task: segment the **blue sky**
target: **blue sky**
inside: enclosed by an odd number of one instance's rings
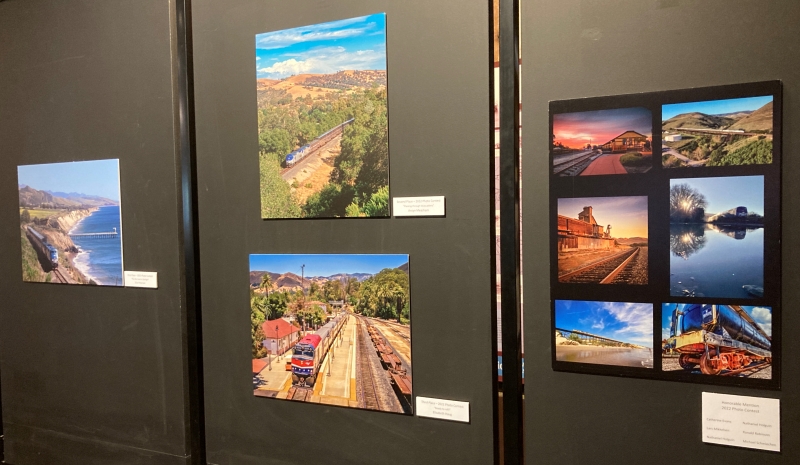
[[[705,213],[716,214],[740,206],[745,206],[751,211],[764,216],[764,176],[738,176],[733,177],[696,178],[686,179],[674,179],[670,180],[670,186],[685,183],[695,188],[704,195],[708,203]]]
[[[773,96],[761,96],[759,97],[752,97],[733,99],[693,102],[664,105],[662,107],[662,121],[665,121],[677,115],[686,113],[697,112],[712,115],[718,115],[743,111],[755,111],[773,100]]]
[[[768,336],[772,337],[772,312],[770,307],[748,306],[742,306],[740,307],[753,318],[765,332]],[[677,305],[682,309],[686,304],[664,303],[662,306],[662,339],[668,339],[669,336],[672,314]]]
[[[77,193],[104,197],[116,201],[120,201],[119,170],[118,160],[96,160],[94,161],[86,161],[33,165],[18,166],[18,183],[29,186],[38,190],[46,190],[54,192]]]
[[[408,262],[410,258],[405,254],[250,254],[250,271],[268,271],[281,274],[289,272],[301,275],[301,265],[305,264],[304,276],[308,277],[319,276],[329,276],[340,273],[362,273],[375,274],[385,268],[395,268]]]
[[[558,198],[558,214],[564,216],[577,219],[584,206],[593,206],[593,216],[597,222],[605,228],[609,223],[612,227],[612,237],[620,238],[639,237],[648,237],[647,220],[647,196],[633,196],[629,197],[604,197],[582,198]]]
[[[648,303],[639,303],[555,300],[555,327],[565,330],[579,330],[592,334],[624,342],[631,343],[651,348],[653,347],[653,305]]]
[[[371,15],[255,35],[257,78],[281,79],[298,74],[328,74],[343,70],[386,70],[386,39],[385,12]]]

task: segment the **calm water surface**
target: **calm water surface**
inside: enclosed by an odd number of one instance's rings
[[[644,349],[613,347],[604,347],[560,345],[556,347],[556,359],[560,361],[599,364],[635,367],[653,368],[653,358],[652,351],[648,349]]]
[[[121,235],[114,239],[97,239],[73,238],[73,242],[81,251],[74,261],[76,267],[88,277],[101,285],[122,286],[122,258]],[[77,234],[84,233],[111,232],[116,227],[117,233],[121,232],[120,215],[120,206],[107,206],[100,208],[89,216],[78,222],[71,232]]]

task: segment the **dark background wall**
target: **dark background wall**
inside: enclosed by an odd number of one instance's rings
[[[495,362],[492,340],[492,239],[490,69],[489,4],[485,2],[367,1],[363,0],[271,2],[243,0],[204,0],[193,2],[194,39],[205,385],[208,457],[213,464],[289,464],[313,462],[331,464],[487,464],[493,461],[493,379]],[[260,216],[256,103],[255,34],[381,12],[387,12],[391,196],[446,195],[448,217],[428,219],[261,220]],[[470,401],[471,425],[384,413],[253,397],[248,299],[248,257],[250,253],[410,253],[410,264],[414,395]]]
[[[175,4],[164,0],[103,0],[75,2],[10,0],[0,3],[0,213],[0,360],[6,462],[13,464],[178,464],[187,462],[185,374],[180,259],[179,185],[177,180],[172,48]],[[125,269],[158,271],[160,288],[156,290],[22,283],[21,278],[16,165],[108,158],[120,159]]]
[[[800,270],[800,249],[793,233],[800,223],[793,213],[800,205],[800,185],[791,181],[800,174],[800,166],[793,147],[800,142],[800,43],[796,35],[800,17],[800,4],[794,1],[718,0],[522,0],[521,5],[521,34],[523,117],[523,163],[524,209],[526,388],[526,454],[530,463],[699,463],[707,459],[722,463],[794,463],[800,460],[800,444],[794,440],[800,433],[800,370],[795,360],[800,356],[800,341],[792,335],[800,325],[800,313],[794,311],[800,292],[793,282]],[[548,236],[548,101],[553,100],[706,86],[777,79],[784,81],[783,143],[783,339],[782,392],[777,392],[553,372],[550,367],[549,255]],[[782,454],[702,444],[701,439],[701,395],[703,391],[780,398],[782,406]]]

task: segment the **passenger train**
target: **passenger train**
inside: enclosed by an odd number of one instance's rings
[[[332,319],[313,334],[309,334],[302,338],[294,347],[291,361],[292,371],[292,385],[298,385],[313,386],[317,378],[322,361],[331,347],[345,323],[347,318],[347,314],[339,314]]]
[[[26,229],[30,240],[34,247],[40,255],[46,257],[51,269],[58,269],[58,253],[56,248],[52,245],[48,243],[47,238],[30,226],[29,225]]]

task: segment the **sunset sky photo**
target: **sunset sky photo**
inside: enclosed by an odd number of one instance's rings
[[[608,224],[612,225],[612,237],[623,238],[641,237],[648,238],[648,231],[647,196],[631,196],[629,197],[603,197],[581,198],[558,198],[558,215],[576,219],[585,206],[593,207],[593,215],[598,223],[604,227]]]
[[[553,116],[553,127],[554,145],[559,143],[568,148],[581,148],[587,145],[601,145],[627,131],[634,131],[652,140],[652,115],[649,109],[639,107],[635,108],[628,108],[557,114]]]

